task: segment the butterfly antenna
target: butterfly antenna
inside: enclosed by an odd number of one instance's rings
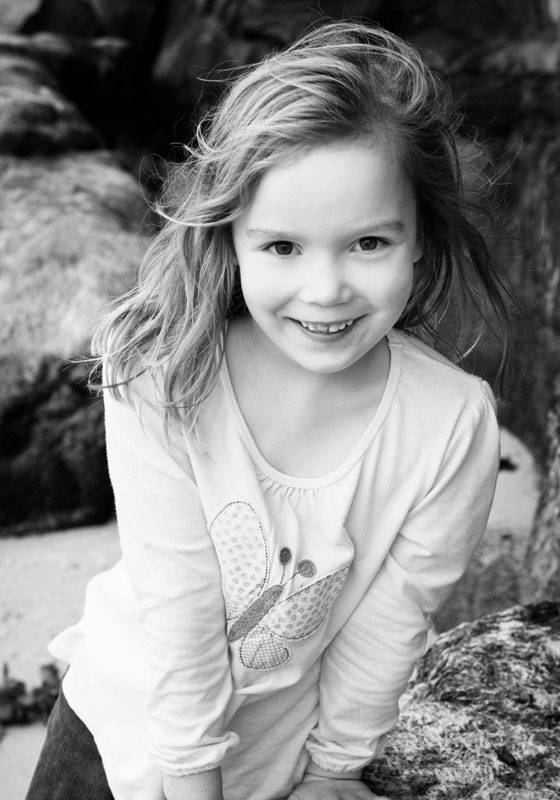
[[[281,583],[284,583],[284,578],[286,565],[290,563],[292,559],[292,553],[289,547],[282,547],[280,551],[279,558],[280,562],[283,567]]]

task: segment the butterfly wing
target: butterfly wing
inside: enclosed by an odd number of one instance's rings
[[[238,617],[260,594],[268,580],[269,560],[267,544],[262,527],[253,508],[246,502],[237,501],[229,504],[215,517],[210,526],[209,530],[216,552],[220,566],[223,592],[226,606],[226,615],[228,620]]]
[[[281,640],[262,625],[258,625],[249,632],[242,641],[240,649],[240,657],[244,666],[254,669],[273,669],[288,661],[291,656],[289,649],[283,644]]]
[[[277,603],[270,611],[262,623],[272,632],[287,639],[299,639],[310,635],[319,627],[329,612],[345,580],[349,567],[345,567],[340,570],[317,581],[299,590],[284,600]]]

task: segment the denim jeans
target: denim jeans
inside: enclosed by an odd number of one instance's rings
[[[108,785],[101,759],[92,735],[70,707],[61,691],[49,718],[46,738],[25,800],[114,800]]]

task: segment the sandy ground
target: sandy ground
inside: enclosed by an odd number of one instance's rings
[[[114,564],[119,555],[116,525],[112,523],[107,525],[21,538],[0,538],[0,662],[8,662],[12,676],[23,680],[31,687],[39,683],[39,666],[52,660],[46,650],[47,643],[54,635],[80,618],[85,587],[90,577]],[[493,533],[509,529],[521,548],[524,544],[530,530],[538,495],[537,480],[531,456],[520,442],[504,430],[502,434],[502,455],[509,458],[518,469],[500,472],[497,490],[486,539],[490,547]],[[44,725],[9,727],[0,744],[0,795],[3,800],[23,800],[44,737]]]
[[[81,615],[85,587],[90,577],[112,566],[119,557],[116,523],[106,525],[20,538],[0,538],[0,662],[9,664],[11,676],[26,682],[28,689],[40,683],[39,666],[53,660],[45,648],[56,633],[78,620]],[[45,726],[40,723],[34,725],[9,727],[0,744],[0,800],[23,800],[44,738]]]

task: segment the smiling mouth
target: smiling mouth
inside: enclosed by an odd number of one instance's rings
[[[297,320],[293,320],[306,330],[312,333],[316,333],[326,335],[339,333],[353,326],[357,320],[355,319],[350,319],[348,320],[330,323],[323,323]]]

